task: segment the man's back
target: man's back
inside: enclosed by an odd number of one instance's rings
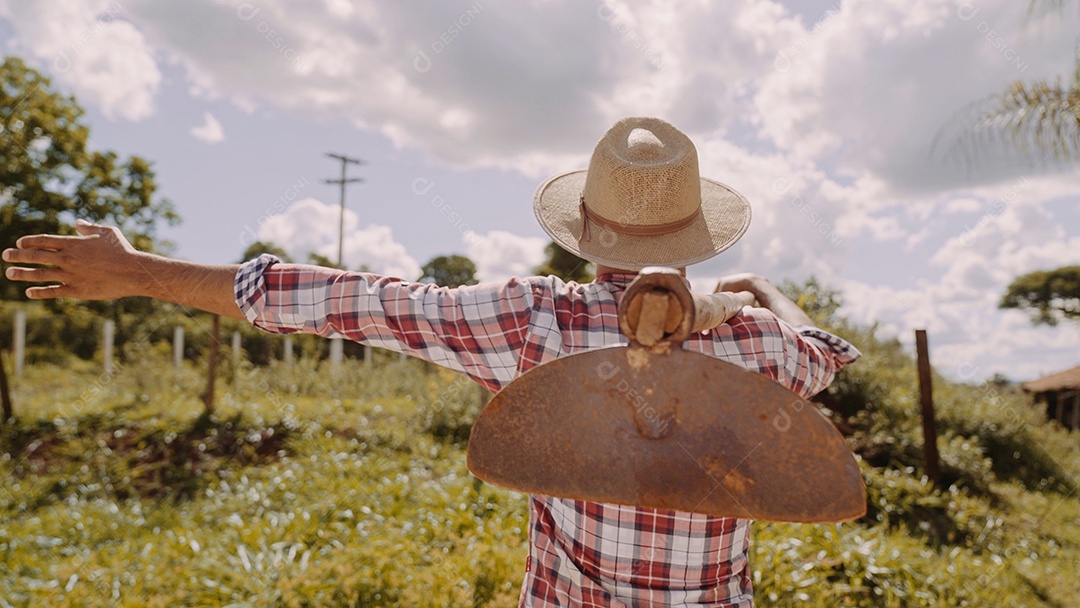
[[[455,289],[408,283],[364,273],[350,273],[283,264],[265,256],[244,266],[237,275],[237,301],[249,320],[270,331],[303,331],[344,337],[408,353],[459,371],[496,391],[533,367],[562,356],[628,343],[618,327],[617,304],[634,274],[606,274],[589,284],[566,283],[555,277],[537,277]],[[746,562],[750,523],[745,520],[536,496],[530,499],[530,549],[521,596],[521,606],[619,606],[624,605],[751,606],[752,588]],[[764,308],[747,308],[723,325],[688,338],[683,348],[731,362],[767,376],[806,398],[827,386],[837,369],[858,356],[853,347],[835,336],[811,327],[794,328]],[[687,453],[685,467],[697,466],[693,453]]]
[[[530,551],[521,601],[522,606],[751,606],[752,587],[747,564],[750,521],[691,513],[534,496],[530,500]],[[764,375],[807,397],[829,384],[837,366],[848,361],[852,351],[833,336],[806,327],[801,334],[764,309],[747,309],[723,326],[691,337],[684,345],[686,349],[725,360]],[[538,288],[538,310],[530,325],[525,350],[542,356],[524,359],[520,372],[557,357],[628,342],[619,329],[616,307],[633,274],[602,275],[593,284],[567,284],[555,278],[530,279]],[[845,358],[835,363],[827,340],[836,345]],[[693,454],[687,452],[685,466],[697,467]],[[804,340],[806,333],[819,339]]]

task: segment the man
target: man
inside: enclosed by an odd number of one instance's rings
[[[683,267],[709,258],[731,246],[745,232],[751,216],[748,202],[730,187],[699,176],[696,150],[688,138],[668,123],[652,118],[627,118],[615,124],[598,143],[587,170],[554,176],[538,188],[533,207],[543,228],[562,247],[597,264],[595,283],[581,285],[546,276],[452,289],[374,275],[284,263],[267,254],[240,266],[210,266],[172,260],[135,251],[115,228],[78,223],[79,236],[27,236],[2,256],[14,264],[42,264],[45,268],[10,268],[8,279],[56,284],[26,289],[32,299],[63,297],[98,299],[143,295],[250,321],[269,332],[339,335],[375,346],[401,351],[459,371],[495,392],[535,365],[578,352],[627,342],[617,323],[617,302],[638,269],[652,265]],[[747,560],[749,521],[532,495],[530,499],[530,548],[521,595],[521,606],[752,606],[752,589]],[[757,371],[807,398],[825,388],[838,369],[859,356],[846,341],[814,327],[808,317],[764,278],[743,274],[722,279],[716,290],[733,291],[745,307],[726,323],[688,338],[683,347]]]

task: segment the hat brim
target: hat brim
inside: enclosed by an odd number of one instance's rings
[[[553,240],[566,250],[586,260],[620,269],[639,270],[647,266],[682,267],[709,259],[730,247],[747,231],[751,217],[750,205],[743,196],[724,184],[701,177],[701,216],[688,227],[670,233],[646,236],[628,235],[594,224],[590,225],[591,239],[581,242],[583,222],[580,212],[580,198],[584,188],[586,171],[580,170],[557,175],[541,184],[534,197],[534,211],[541,226]]]

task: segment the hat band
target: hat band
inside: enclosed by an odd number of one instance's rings
[[[630,236],[653,236],[672,233],[690,226],[702,216],[702,211],[700,205],[694,213],[687,217],[676,221],[662,224],[636,225],[615,222],[589,211],[583,194],[580,199],[580,212],[583,222],[583,228],[580,240],[586,242],[591,241],[591,232],[590,225],[594,223],[610,231]]]

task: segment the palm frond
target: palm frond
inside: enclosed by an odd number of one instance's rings
[[[1028,84],[1019,81],[1012,84],[1006,91],[965,107],[936,135],[932,149],[934,154],[949,160],[961,159],[966,164],[976,163],[988,156],[997,153],[1019,152],[1022,157],[1039,163],[1051,157],[1063,162],[1080,160],[1080,85],[1076,81],[1070,86],[1042,81]]]

